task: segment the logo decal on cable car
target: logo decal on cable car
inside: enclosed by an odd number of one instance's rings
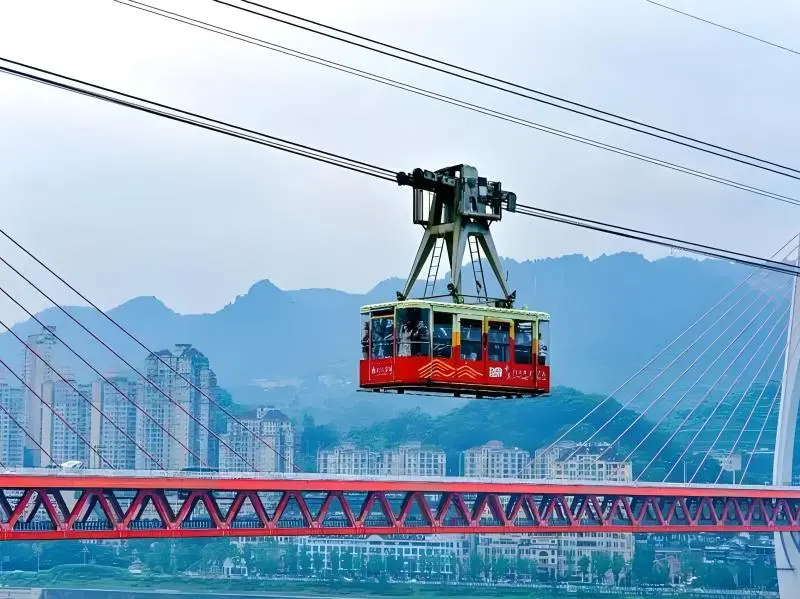
[[[490,367],[488,372],[489,372],[488,376],[490,377],[488,378],[501,378],[503,374],[503,369],[500,367]]]
[[[458,378],[462,378],[477,379],[480,377],[480,373],[476,370],[469,366],[464,365],[457,369],[457,374]]]
[[[373,366],[371,369],[371,375],[391,375],[393,371],[392,365],[385,365],[381,366]]]
[[[430,377],[434,376],[443,377],[448,377],[452,376],[456,373],[456,369],[447,363],[440,360],[433,360],[433,361],[423,366],[418,369],[418,374],[423,377]]]

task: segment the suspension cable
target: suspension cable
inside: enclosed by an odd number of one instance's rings
[[[573,101],[463,67],[395,46],[271,7],[249,0],[241,0],[242,3],[357,39],[359,42],[245,7],[222,0],[213,0],[217,3],[250,14],[383,55],[496,90],[606,123],[682,146],[785,176],[793,176],[782,171],[800,173],[798,169],[779,164],[672,131]],[[408,55],[404,56],[380,48],[381,47]],[[784,170],[777,170],[763,165],[770,165]],[[360,42],[367,42],[379,47],[371,46]],[[737,156],[755,161],[743,160]]]
[[[114,0],[120,4],[229,38],[237,40],[288,56],[420,96],[435,100],[473,112],[567,139],[672,170],[787,203],[796,205],[800,204],[797,199],[689,167],[650,156],[549,126],[520,117],[424,88],[419,87],[364,70],[228,29],[203,21],[133,0]],[[787,175],[799,180],[799,176]]]

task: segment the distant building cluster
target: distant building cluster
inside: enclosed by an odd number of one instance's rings
[[[55,354],[59,344],[53,327],[45,327],[41,332],[28,337],[24,358],[24,390],[0,381],[0,462],[7,466],[47,467],[75,460],[90,468],[112,467],[116,469],[158,469],[179,470],[206,467],[228,470],[291,471],[294,465],[295,431],[292,422],[278,410],[260,409],[250,416],[237,417],[238,423],[223,417],[209,399],[217,401],[220,391],[207,356],[189,344],[178,344],[171,350],[162,350],[148,355],[139,369],[148,378],[107,375],[89,384],[80,383],[62,368],[58,368],[61,377],[47,365],[57,367]]]
[[[440,449],[427,447],[418,442],[409,442],[392,449],[380,452],[358,447],[351,443],[346,443],[330,449],[319,450],[317,458],[317,469],[319,473],[338,475],[363,476],[377,475],[386,476],[399,476],[442,477],[446,475],[446,453]]]

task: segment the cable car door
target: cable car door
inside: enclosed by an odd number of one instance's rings
[[[510,362],[511,340],[513,321],[509,319],[501,319],[488,316],[485,320],[486,344],[486,361],[485,380],[490,384],[503,384],[507,382]]]
[[[485,360],[483,346],[484,319],[481,317],[473,318],[463,315],[459,315],[459,364],[456,370],[455,375],[457,382],[466,384],[473,383],[481,383],[485,378]]]

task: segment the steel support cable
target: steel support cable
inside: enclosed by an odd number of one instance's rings
[[[73,82],[91,89],[86,89],[1,65],[0,72],[107,102],[204,129],[287,152],[384,180],[396,182],[396,172],[390,170],[273,136],[257,131],[194,113],[100,86],[5,58],[0,56],[1,61],[33,71]],[[127,99],[115,98],[110,93]]]
[[[638,442],[636,446],[628,452],[623,461],[629,460],[653,434],[660,429],[661,425],[665,422],[667,418],[673,414],[686,398],[691,390],[695,388],[702,380],[702,379],[721,358],[724,354],[733,344],[738,338],[729,343],[717,357],[701,374],[681,396],[677,401],[672,403],[668,411],[662,415],[656,423],[652,427],[646,436]]]
[[[52,456],[32,434],[28,432],[24,425],[19,422],[15,416],[0,402],[0,409],[16,426],[20,428],[24,435],[29,438],[36,447],[41,450],[44,455],[49,459],[51,463],[56,463]],[[14,376],[19,379],[7,364],[0,358],[0,364]]]
[[[524,205],[517,207],[517,213],[542,219],[609,234],[628,239],[640,241],[669,248],[681,250],[708,257],[726,260],[748,266],[769,270],[774,272],[796,276],[800,273],[800,269],[796,266],[769,259],[738,252],[730,252],[723,249],[660,235],[647,233],[647,232],[557,212],[539,209]]]
[[[727,373],[738,358],[748,346],[743,345],[736,357],[726,368],[701,399],[683,419],[676,429],[671,433],[669,437],[647,464],[639,474],[635,480],[639,481],[645,473],[678,434],[683,427],[691,418],[708,397],[713,389],[718,383]],[[742,329],[727,347],[723,350],[723,354],[744,334],[746,330],[760,315],[769,303],[766,303],[751,319]],[[674,469],[674,465],[672,469],[665,478],[665,480]],[[771,316],[780,304],[777,304]],[[788,297],[787,293],[782,299]],[[679,463],[680,457],[675,463]]]
[[[690,350],[711,330],[747,297],[749,293],[746,293],[720,315],[687,347],[654,376],[649,383],[619,407],[615,413],[611,416],[572,452],[566,459],[570,459],[593,440],[614,421],[621,414],[631,406],[635,400],[676,363]],[[743,311],[727,325],[683,371],[679,373],[659,395],[651,401],[610,445],[599,455],[595,459],[593,463],[600,459],[626,434],[643,419],[647,412],[673,388],[726,333],[730,331],[739,320],[746,315],[747,311],[753,307],[766,292],[761,291]],[[730,342],[690,388],[694,387],[735,341],[738,337]],[[649,438],[650,434],[656,430],[657,424],[622,461],[627,461],[634,452]],[[770,305],[769,298],[761,310]],[[672,409],[678,404],[673,404]]]
[[[88,449],[96,455],[100,462],[105,463],[109,468],[114,469],[114,465],[104,456],[71,424],[52,406],[45,401],[40,393],[36,391],[18,374],[9,367],[7,363],[0,359],[0,363],[31,393],[60,421],[75,435],[77,439],[83,443]],[[69,381],[57,370],[52,367],[48,362],[41,358],[40,354],[31,348],[25,341],[21,343],[49,368],[76,393],[91,406],[92,402],[88,399]],[[1,326],[16,336],[10,327],[0,320],[0,326]]]
[[[546,447],[545,451],[551,450],[604,405],[649,367],[708,316],[712,313],[737,291],[744,286],[755,276],[757,271],[753,271],[696,319],[668,344],[601,401],[596,404],[593,408]],[[780,255],[800,234],[796,234],[772,255],[774,257]],[[525,468],[529,466],[531,462],[529,461]]]
[[[752,388],[761,373],[767,365],[772,354],[776,348],[780,348],[782,340],[788,328],[788,323],[782,329],[767,353],[761,365],[751,379],[744,392],[740,396],[733,409],[720,429],[715,437],[714,441],[705,453],[700,463],[691,477],[688,482],[693,482],[705,463],[716,447],[722,436],[741,407],[744,400]],[[778,320],[755,351],[747,365],[742,370],[737,377],[737,381],[758,352],[762,350],[767,340],[772,334],[778,326],[779,320]]]
[[[652,0],[644,0],[651,4],[690,18],[736,34],[773,47],[796,55],[800,55],[800,51],[771,42],[767,40],[721,24],[675,8]]]
[[[665,246],[681,249],[691,247],[691,251],[715,258],[721,258],[723,252],[729,261],[741,258],[749,260],[743,263],[753,266],[770,265],[780,269],[791,269],[784,274],[800,274],[800,270],[795,266],[793,270],[785,260],[774,260],[775,256],[770,258],[726,250],[714,246],[657,234],[632,228],[555,211],[526,204],[517,204],[516,211],[522,214],[539,217],[546,215],[566,219],[571,219],[577,222],[634,234],[663,241]]]
[[[745,479],[754,455],[766,429],[767,424],[773,413],[776,403],[780,406],[779,398],[781,394],[782,385],[779,383],[773,396],[765,418],[763,422],[753,446],[753,451],[749,454],[748,459],[740,477],[740,484],[744,484]]]
[[[214,2],[257,16],[386,56],[509,94],[563,110],[668,142],[781,175],[794,178],[788,171],[800,173],[800,169],[787,166],[678,133],[560,97],[463,67],[353,33],[248,0],[240,0],[244,3],[329,30],[434,63],[428,64],[407,56],[400,55],[270,15],[222,0],[214,0]],[[486,80],[477,79],[473,76],[481,77]],[[461,72],[455,72],[447,69],[454,69]]]
[[[730,460],[734,454],[738,446],[749,426],[756,411],[760,404],[762,399],[765,395],[767,389],[782,361],[782,357],[785,350],[785,345],[778,354],[778,357],[767,379],[751,409],[745,422],[730,450],[725,460]],[[722,475],[722,470],[720,470],[713,484],[718,483]]]
[[[733,381],[724,394],[716,403],[711,412],[705,419],[690,441],[665,477],[665,481],[672,473],[681,461],[686,455],[714,417],[730,395],[734,387],[742,377],[745,371],[755,359],[756,356],[754,352],[748,360],[744,367],[740,369]],[[712,385],[696,408],[710,398],[711,393],[716,386],[745,352],[749,348],[744,344],[742,347],[723,373]],[[692,482],[700,470],[699,466],[690,478],[690,482]],[[755,334],[758,334],[766,324],[767,320],[766,318]],[[789,307],[787,306],[782,315],[788,315]],[[771,318],[777,310],[777,307],[767,319]],[[784,299],[789,299],[790,292],[788,292]],[[778,323],[773,324],[773,330]],[[760,346],[756,351],[762,347]]]
[[[366,171],[359,167],[336,162],[290,148],[238,133],[209,126],[191,119],[178,118],[164,112],[151,109],[115,99],[106,96],[48,80],[44,78],[34,76],[0,66],[0,72],[8,72],[33,81],[49,85],[98,99],[104,100],[181,122],[257,143],[324,162],[350,170],[389,181],[395,182],[397,176]],[[580,222],[574,217],[567,215],[556,216],[549,214],[536,213],[528,215],[594,230],[627,238],[642,241],[653,244],[682,250],[711,257],[721,258],[756,267],[774,270],[788,274],[796,275],[800,272],[796,267],[790,268],[781,268],[765,265],[761,262],[750,262],[730,257],[738,253],[715,247],[721,253],[715,253],[711,251],[705,251],[691,247],[681,247],[681,241],[676,239],[670,243],[663,241],[673,239],[665,236],[655,236],[662,241],[652,239],[645,236],[637,236],[617,230],[607,229],[587,224],[591,221]],[[47,71],[36,69],[41,72],[64,78],[73,81],[80,81]],[[167,106],[161,104],[142,99],[141,101],[160,106]],[[175,108],[167,107],[168,109],[183,113],[192,114]],[[379,167],[373,167],[387,173],[395,172]],[[208,117],[197,115],[201,119],[218,122]],[[357,161],[351,161],[356,164],[367,164]],[[108,90],[99,86],[93,86],[98,89]],[[23,64],[26,68],[35,69],[35,67],[29,67]],[[15,64],[22,64],[13,61],[9,61]],[[702,244],[694,244],[699,248]],[[109,90],[113,93],[122,93]],[[318,152],[324,152],[321,150],[314,150]],[[256,132],[259,135],[267,135]],[[761,261],[767,260],[761,257]],[[85,85],[92,86],[87,83]]]
[[[223,439],[206,425],[195,415],[188,410],[159,386],[156,382],[152,380],[86,326],[78,319],[57,302],[40,287],[18,269],[12,265],[0,255],[0,262],[10,269],[56,308],[82,329],[134,372],[148,385],[154,389],[168,401],[179,409],[189,418],[218,441],[235,456],[256,471],[255,466],[234,449]],[[156,463],[159,463],[150,454],[145,451],[145,455]],[[155,352],[147,350],[150,355],[158,356]],[[191,452],[202,463],[198,455]],[[181,375],[182,380],[189,381]],[[6,235],[8,239],[12,238]]]
[[[88,397],[54,367],[51,362],[46,360],[34,349],[17,334],[11,327],[0,321],[0,325],[13,336],[29,351],[47,367],[51,370],[66,384],[83,400],[102,417],[104,418],[129,441],[144,452],[149,458],[153,459],[155,463],[159,463],[146,450],[136,443],[135,439],[108,416]],[[0,288],[0,291],[16,303],[16,301],[4,290]],[[43,326],[45,326],[42,322],[36,319]],[[99,457],[100,454],[95,451]]]
[[[103,374],[81,354],[55,332],[51,331],[52,335],[77,358],[99,376],[139,412],[145,416],[170,438],[184,449],[202,465],[204,460],[186,445],[171,433],[167,427],[160,423],[145,409],[127,394],[111,379]],[[6,290],[0,287],[0,292],[8,298],[33,320],[43,327],[46,327],[45,323]],[[160,469],[165,470],[164,465],[133,438],[126,434],[127,439]],[[9,265],[1,255],[0,261],[19,274],[17,270]],[[109,418],[98,408],[101,414],[107,419]]]
[[[253,45],[295,58],[378,83],[494,118],[595,147],[679,172],[794,205],[800,205],[800,200],[791,197],[681,165],[592,139],[483,106],[393,79],[341,63],[317,56],[228,29],[203,21],[133,0],[114,0],[120,4]]]

